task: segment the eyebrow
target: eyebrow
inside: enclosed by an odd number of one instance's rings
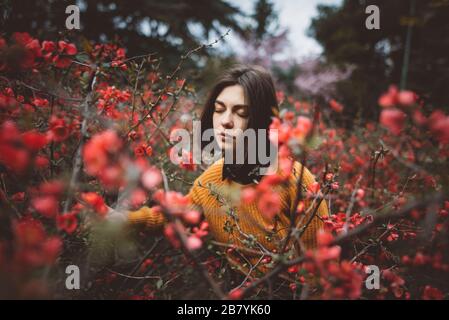
[[[237,104],[233,106],[231,107],[234,108],[236,107],[239,108],[249,108],[249,106],[245,104]],[[225,107],[226,107],[226,104],[223,102],[217,99],[216,101],[215,99],[215,103],[217,103]]]

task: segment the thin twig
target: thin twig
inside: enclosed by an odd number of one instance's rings
[[[341,244],[365,232],[371,228],[380,224],[390,219],[397,219],[402,217],[409,213],[412,210],[418,208],[423,208],[432,203],[437,203],[442,201],[445,195],[441,193],[436,193],[421,200],[414,201],[397,211],[392,211],[386,214],[376,216],[371,223],[362,225],[356,228],[351,230],[347,233],[336,237],[334,239],[329,245],[332,246]],[[301,256],[292,260],[284,262],[278,265],[272,270],[261,278],[253,282],[242,290],[242,297],[246,296],[254,289],[261,284],[276,276],[286,268],[290,266],[299,264],[307,260],[306,256]]]
[[[64,205],[64,213],[68,212],[72,202],[78,179],[79,174],[81,170],[82,164],[82,149],[84,145],[84,141],[87,136],[88,121],[89,117],[90,107],[92,103],[93,96],[92,94],[94,86],[95,86],[96,78],[99,72],[98,67],[92,74],[89,83],[87,96],[82,105],[83,109],[83,120],[81,126],[81,133],[80,142],[77,149],[74,160],[72,173],[68,190],[68,197]]]
[[[362,175],[360,175],[357,179],[357,180],[354,186],[353,193],[352,191],[350,202],[347,208],[345,215],[346,215],[345,222],[343,228],[343,233],[347,233],[349,225],[350,216],[352,212],[353,207],[355,202],[357,192],[359,184],[362,178]]]
[[[167,93],[168,87],[171,82],[180,70],[185,60],[187,60],[192,54],[197,52],[207,47],[211,47],[215,44],[222,40],[223,38],[229,34],[230,30],[229,28],[226,33],[222,35],[216,40],[209,44],[203,44],[189,51],[184,55],[182,55],[180,60],[178,64],[171,74],[167,78],[164,86],[155,102],[150,104],[151,105],[147,113],[133,126],[129,129],[128,134],[132,131],[138,128],[148,117],[152,112],[155,107],[159,104],[161,100],[163,95]]]

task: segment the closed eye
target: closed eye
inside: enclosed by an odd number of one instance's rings
[[[226,109],[226,107],[217,102],[216,102],[214,106],[214,111],[220,113],[225,111]]]
[[[232,107],[232,112],[243,118],[247,118],[249,115],[248,110],[248,106],[244,104],[237,104]],[[214,112],[221,113],[225,111],[226,111],[227,107],[226,106],[222,101],[216,100],[214,106]]]
[[[236,111],[237,115],[241,116],[239,117],[247,118],[249,116],[248,111],[248,107],[245,105],[238,105],[234,106],[234,108]]]
[[[248,110],[241,108],[243,109],[239,109],[237,112],[237,113],[240,117],[247,118],[249,115],[247,111]]]

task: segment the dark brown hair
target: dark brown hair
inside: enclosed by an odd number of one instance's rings
[[[245,102],[248,106],[249,116],[247,129],[268,129],[273,117],[278,115],[279,109],[277,102],[276,92],[272,77],[268,71],[260,66],[240,65],[236,65],[228,70],[220,77],[211,90],[206,101],[201,117],[201,137],[205,130],[213,128],[213,117],[216,99],[223,89],[229,86],[236,85],[242,85],[245,97]],[[246,175],[255,166],[246,164],[244,165],[233,165],[228,168],[239,176]],[[202,140],[201,147],[202,150],[209,142]],[[269,142],[267,133],[266,140],[268,144]]]

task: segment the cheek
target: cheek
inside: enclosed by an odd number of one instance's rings
[[[247,129],[248,123],[248,118],[246,118],[236,117],[236,119],[234,123],[236,129],[241,129],[243,131]]]
[[[216,113],[214,113],[213,117],[212,121],[213,119],[213,127],[215,130],[219,128],[220,122],[220,115]]]

